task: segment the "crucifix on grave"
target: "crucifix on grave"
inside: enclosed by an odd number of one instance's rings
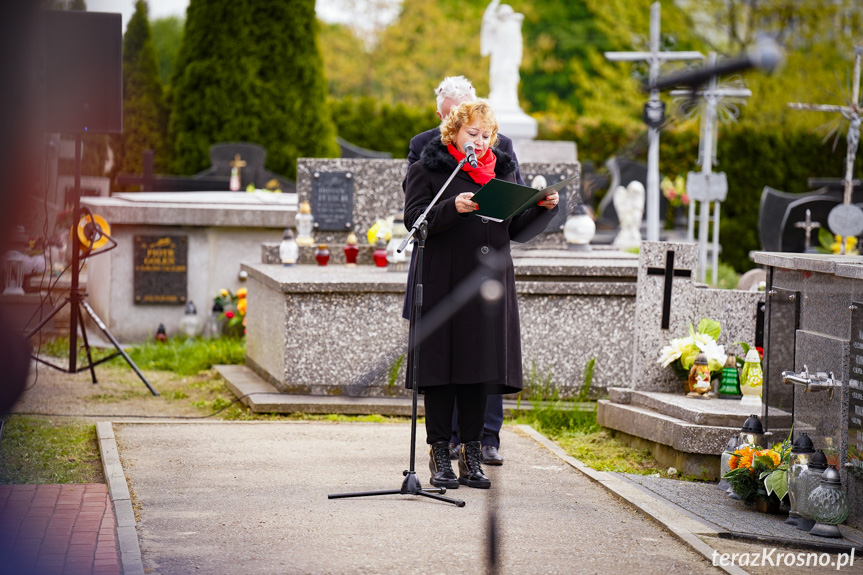
[[[860,91],[861,58],[863,58],[863,46],[856,46],[855,51],[855,62],[852,85],[852,97],[848,106],[832,105],[820,105],[800,103],[788,103],[789,108],[805,110],[829,112],[838,112],[849,121],[847,136],[847,146],[843,203],[832,209],[828,216],[828,224],[832,233],[841,236],[840,246],[841,254],[845,254],[846,237],[859,236],[863,230],[863,210],[851,202],[854,185],[853,178],[853,170],[860,137],[861,118]]]
[[[665,119],[664,105],[660,100],[660,90],[651,88],[648,102],[645,104],[644,119],[648,126],[648,162],[646,194],[646,240],[651,241],[659,241],[659,130]],[[649,63],[649,76],[650,86],[654,85],[659,75],[661,64],[666,61],[703,59],[704,55],[696,51],[660,51],[660,2],[656,1],[651,5],[649,51],[621,52],[605,52],[605,57],[612,61],[645,61]]]
[[[820,228],[821,226],[820,222],[813,222],[811,219],[811,210],[806,208],[805,216],[805,220],[801,222],[795,222],[794,225],[797,228],[802,228],[805,232],[805,248],[804,253],[810,253],[814,250],[811,249],[811,231]]]
[[[718,277],[719,227],[720,203],[724,201],[727,195],[727,178],[724,172],[712,173],[712,166],[717,165],[716,146],[720,113],[724,121],[734,121],[740,112],[736,105],[745,102],[744,98],[751,97],[751,91],[740,86],[738,81],[733,81],[725,85],[720,85],[718,76],[712,75],[706,86],[699,90],[672,90],[671,95],[678,98],[686,98],[690,103],[700,98],[704,104],[693,109],[693,113],[702,107],[699,148],[699,155],[697,163],[701,166],[701,173],[689,172],[687,176],[686,190],[690,200],[687,233],[688,241],[694,241],[694,226],[697,201],[699,208],[699,254],[697,276],[699,282],[705,282],[707,262],[707,247],[710,240],[711,247],[712,283],[716,285]],[[713,70],[716,66],[717,57],[715,53],[709,53],[707,68]],[[712,238],[708,239],[712,204],[713,221]],[[728,105],[721,106],[725,100]]]
[[[247,165],[246,161],[242,160],[240,154],[236,154],[233,161],[228,164],[231,166],[230,187],[231,191],[239,191],[241,186],[241,169]]]
[[[672,283],[674,277],[691,277],[691,270],[687,269],[674,269],[675,250],[667,250],[666,255],[665,266],[661,268],[657,267],[647,267],[647,275],[660,275],[664,277],[662,310],[661,323],[662,329],[669,329],[670,321],[671,298],[672,292]]]

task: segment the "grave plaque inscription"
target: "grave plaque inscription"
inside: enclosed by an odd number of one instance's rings
[[[849,469],[856,477],[863,478],[863,302],[853,302],[853,308],[851,322],[850,356],[848,409],[848,448],[847,453]]]
[[[169,236],[149,235],[147,236],[135,236],[133,249],[134,253],[134,304],[185,304],[187,297],[187,278],[188,236]]]
[[[314,172],[312,176],[311,195],[311,205],[315,229],[322,231],[344,231],[352,229],[353,224],[352,220],[354,195],[354,180],[352,172]]]

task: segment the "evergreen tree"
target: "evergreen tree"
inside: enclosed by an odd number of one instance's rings
[[[152,43],[148,16],[148,6],[145,0],[137,0],[135,12],[129,22],[123,41],[123,132],[112,137],[111,143],[115,156],[113,173],[142,173],[142,151],[152,148],[156,153],[156,171],[162,171],[168,150],[166,136],[167,112],[163,100],[163,90],[158,70],[155,50]]]
[[[209,167],[209,147],[217,142],[243,141],[256,143],[266,148],[268,168],[292,178],[296,178],[296,158],[301,157],[331,157],[338,154],[334,127],[327,104],[325,80],[318,42],[314,0],[236,0],[229,3],[222,0],[191,0],[187,13],[186,25],[172,80],[172,106],[169,126],[175,153],[175,169],[180,173],[191,174]]]

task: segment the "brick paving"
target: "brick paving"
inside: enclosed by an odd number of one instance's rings
[[[122,571],[119,559],[113,507],[105,484],[64,484],[60,485],[0,485],[0,574],[33,575],[120,575]]]

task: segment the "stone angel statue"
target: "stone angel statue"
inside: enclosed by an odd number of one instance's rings
[[[515,13],[512,7],[505,4],[500,6],[500,0],[492,0],[483,14],[481,30],[481,56],[490,56],[490,69],[489,74],[490,88],[489,99],[496,110],[520,110],[518,99],[519,69],[522,61],[523,47],[522,28],[523,14]]]

